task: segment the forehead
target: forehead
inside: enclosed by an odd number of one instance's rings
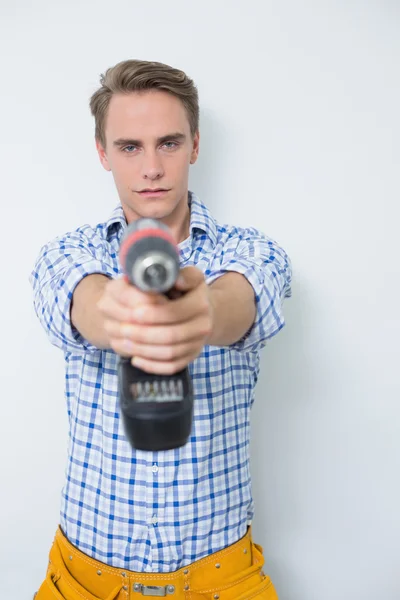
[[[186,111],[181,101],[173,95],[163,91],[151,90],[152,91],[135,92],[124,94],[114,94],[111,99],[108,110],[106,124],[106,136],[113,138],[130,135],[141,139],[160,136],[177,131],[188,132],[190,128]]]

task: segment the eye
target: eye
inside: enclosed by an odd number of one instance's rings
[[[123,148],[123,152],[130,153],[132,153],[133,150],[137,148],[135,145],[129,145]]]
[[[178,146],[178,143],[174,141],[167,141],[162,145],[168,149],[173,149]]]

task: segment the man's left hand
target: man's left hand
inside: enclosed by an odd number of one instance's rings
[[[132,364],[145,371],[150,373],[170,375],[179,371],[185,367],[200,354],[213,328],[213,312],[210,291],[202,272],[197,267],[186,267],[180,271],[180,276],[175,286],[176,290],[183,292],[182,296],[171,300],[165,304],[141,305],[134,309],[132,317],[133,323],[129,324],[125,323],[123,335],[131,341]]]

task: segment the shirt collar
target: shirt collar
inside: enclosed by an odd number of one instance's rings
[[[209,238],[214,246],[217,244],[217,223],[207,207],[200,200],[194,193],[189,191],[190,219],[190,237],[194,237],[196,229],[205,233]],[[114,208],[106,224],[107,237],[110,234],[111,230],[115,224],[119,224],[122,230],[126,228],[127,224],[121,203]]]
[[[112,229],[115,224],[119,224],[121,230],[125,229],[127,225],[126,219],[123,210],[121,203],[115,207],[115,208],[111,214],[110,217],[106,223],[106,231],[107,239],[110,234]]]
[[[209,238],[215,247],[217,243],[217,223],[207,207],[200,200],[193,192],[189,192],[189,202],[191,214],[190,219],[190,231],[192,238],[196,230],[199,230],[205,233]]]

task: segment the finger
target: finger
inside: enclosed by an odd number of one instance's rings
[[[197,267],[192,266],[181,269],[179,276],[175,284],[176,289],[183,291],[187,291],[193,289],[205,281],[204,274]]]
[[[133,310],[131,307],[121,304],[112,297],[110,296],[103,296],[97,303],[97,307],[105,318],[108,320],[119,322],[136,322],[133,314]],[[107,322],[104,323],[106,329]]]
[[[171,346],[160,346],[139,344],[127,339],[116,338],[113,342],[114,343],[113,348],[117,353],[148,360],[164,362],[171,362],[180,360],[186,357],[191,356],[202,347],[202,343],[198,340],[182,344],[178,344]]]
[[[122,340],[121,338],[110,338],[110,346],[113,351],[117,354],[123,356],[121,357],[130,358],[133,356],[133,352],[129,349],[129,345],[125,344],[126,340]]]
[[[202,337],[210,336],[211,330],[211,321],[209,316],[202,316],[198,318],[181,324],[148,326],[134,323],[123,323],[121,329],[120,337],[126,337],[137,343],[155,345],[171,345],[183,343]]]
[[[190,356],[180,359],[176,361],[154,361],[146,359],[135,357],[132,358],[132,364],[137,367],[148,373],[151,373],[163,375],[172,375],[182,370],[197,357],[200,352],[200,350]]]
[[[168,301],[165,295],[152,292],[143,292],[123,278],[118,278],[120,279],[112,280],[107,286],[107,293],[113,297],[115,301],[129,307],[134,307],[140,304],[164,304]]]
[[[141,305],[131,311],[134,320],[139,323],[152,325],[161,324],[176,324],[185,322],[193,319],[197,316],[203,314],[205,315],[209,313],[209,305],[207,293],[201,294],[198,293],[198,288],[188,292],[184,295],[161,306],[149,305]]]

